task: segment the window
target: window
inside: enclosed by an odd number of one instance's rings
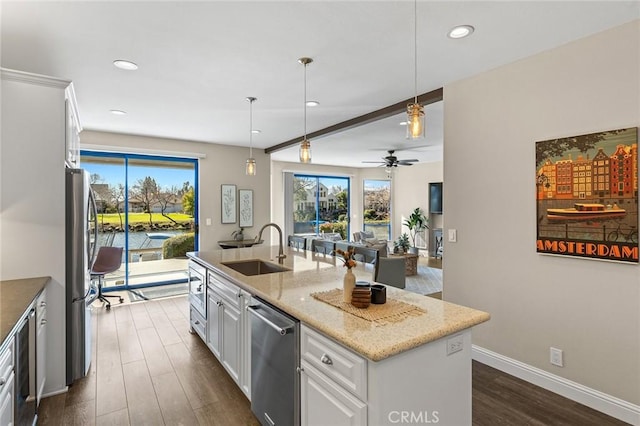
[[[349,235],[349,178],[293,174],[292,179],[292,204],[293,208],[291,213],[293,221],[293,234],[309,234],[338,233],[342,239],[347,240]]]
[[[364,180],[363,191],[364,191],[363,212],[363,227],[364,231],[372,231],[377,239],[386,240],[391,240],[390,214],[391,202],[390,198],[391,188],[390,189],[391,182],[388,180]]]
[[[187,261],[181,253],[165,256],[163,245],[168,239],[184,234],[190,251],[197,250],[197,180],[197,160],[168,157],[81,151],[81,165],[90,172],[91,186],[96,196],[98,212],[98,246],[118,246],[124,248],[123,265],[119,271],[106,276],[105,287],[128,289],[153,285],[186,282]]]

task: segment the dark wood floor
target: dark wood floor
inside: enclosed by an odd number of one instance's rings
[[[188,299],[184,296],[174,298],[116,306],[110,312],[98,308],[95,317],[95,337],[92,366],[87,377],[75,383],[67,393],[46,398],[42,401],[37,425],[214,425],[259,425],[250,410],[249,402],[199,337],[188,333]],[[482,426],[511,425],[553,425],[600,426],[625,424],[600,413],[482,364],[473,362],[473,425]]]

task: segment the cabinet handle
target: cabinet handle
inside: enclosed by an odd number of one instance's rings
[[[304,368],[302,367],[297,367],[296,369],[298,374],[302,373],[303,371],[304,373]]]
[[[327,365],[333,365],[333,361],[326,353],[322,355],[320,359],[321,362]]]
[[[200,323],[199,320],[196,320],[194,324],[197,325],[201,324]]]
[[[0,378],[0,386],[3,386],[6,382],[5,378],[1,377]]]
[[[42,307],[46,307],[46,302],[44,301],[42,301],[40,305]]]
[[[41,325],[45,325],[47,324],[47,320],[46,319],[42,319],[41,321]]]
[[[219,305],[219,307],[223,306],[223,305],[222,301],[218,301],[216,303],[218,307]]]

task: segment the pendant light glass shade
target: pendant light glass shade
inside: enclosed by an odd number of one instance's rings
[[[249,157],[246,161],[245,170],[246,175],[255,176],[257,172],[256,161],[252,155],[252,136],[253,132],[252,123],[252,103],[258,99],[254,97],[247,97],[246,99],[250,104],[250,126],[249,130],[250,138],[250,150]]]
[[[246,165],[245,169],[246,175],[253,176],[257,175],[256,174],[256,162],[254,158],[248,158],[246,161]]]
[[[424,137],[425,124],[425,120],[424,107],[418,103],[414,103],[407,106],[407,139],[415,139],[420,137]]]
[[[407,105],[407,128],[406,139],[416,139],[425,136],[425,120],[424,107],[418,103],[417,76],[418,76],[417,61],[417,0],[414,0],[414,92],[415,94],[414,103]]]
[[[305,163],[310,163],[311,161],[311,149],[310,142],[305,138],[301,143],[299,151],[299,154],[300,162]]]
[[[306,57],[302,57],[297,61],[304,66],[304,136],[300,146],[299,153],[300,163],[311,163],[311,148],[310,141],[307,140],[307,130],[306,126],[307,116],[307,92],[306,75],[306,71],[307,65],[313,61],[313,59]]]

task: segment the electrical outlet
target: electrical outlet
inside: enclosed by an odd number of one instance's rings
[[[206,218],[206,222],[205,220],[206,226],[211,226],[212,220],[211,222],[211,218]]]
[[[448,232],[448,241],[453,243],[457,242],[457,230],[455,229],[449,229]]]
[[[463,336],[461,335],[456,335],[447,339],[447,355],[450,355],[463,349]]]
[[[563,351],[560,349],[552,347],[550,347],[550,363],[553,365],[560,366],[558,367],[563,367]]]

